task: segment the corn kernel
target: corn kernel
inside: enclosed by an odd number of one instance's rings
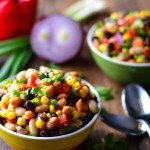
[[[59,117],[62,113],[62,111],[61,110],[57,110],[56,113]]]
[[[17,120],[17,124],[21,126],[25,125],[26,123],[26,119],[22,117],[19,117]]]
[[[111,14],[110,18],[114,19],[118,19],[122,17],[123,14],[119,12],[115,12]]]
[[[86,93],[84,89],[81,89],[79,92],[81,97],[84,98],[86,95]]]
[[[73,77],[68,77],[67,82],[69,85],[72,85],[77,82],[77,79]]]
[[[73,119],[75,119],[79,118],[79,113],[76,111],[72,111]]]
[[[51,114],[49,113],[48,113],[45,115],[49,118],[51,118]]]
[[[7,112],[8,114],[9,110],[5,109],[1,111],[0,114],[1,117],[7,118]]]
[[[100,28],[101,29],[97,29],[94,34],[96,36],[100,38],[101,40],[103,38],[104,34],[103,30]]]
[[[9,119],[13,119],[16,118],[16,113],[14,112],[8,112],[7,115],[8,120]]]
[[[44,95],[41,99],[41,103],[46,104],[49,102],[49,98],[45,96]]]
[[[78,125],[80,126],[84,123],[79,119],[75,119],[74,122]]]
[[[124,39],[122,40],[126,40],[124,41],[129,40],[131,39],[131,36],[129,34],[125,33],[122,38]]]
[[[87,86],[83,86],[84,91],[87,93],[89,93],[89,88]]]
[[[55,106],[54,105],[50,105],[49,110],[50,108],[50,113],[54,113],[55,109]]]
[[[105,44],[101,44],[98,48],[100,52],[108,51],[108,46]]]
[[[150,15],[150,11],[146,10],[143,10],[139,12],[139,17],[142,18]]]
[[[73,84],[72,87],[75,88],[79,89],[80,88],[80,84],[81,83],[77,82]]]
[[[46,122],[40,119],[39,119],[37,120],[36,121],[36,127],[42,129],[44,127],[45,123]]]

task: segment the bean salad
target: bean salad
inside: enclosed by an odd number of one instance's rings
[[[51,69],[47,67],[41,66],[39,70],[33,69],[28,69],[24,71],[19,72],[13,79],[8,79],[2,82],[0,86],[0,124],[4,126],[8,129],[18,133],[30,136],[43,137],[49,137],[62,135],[70,133],[76,131],[84,126],[93,118],[94,114],[98,112],[97,98],[90,90],[90,88],[82,82],[78,72],[64,72],[63,70],[59,70]]]
[[[97,24],[95,31],[94,30],[92,41],[95,47],[102,53],[116,60],[132,63],[145,63],[150,62],[150,11],[144,10],[137,12],[129,12],[125,13],[121,12],[115,12],[110,15],[111,16],[107,18],[103,21],[99,21]]]

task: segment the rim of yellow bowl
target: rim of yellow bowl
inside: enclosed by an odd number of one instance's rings
[[[132,67],[150,67],[150,63],[128,63],[123,61],[119,61],[115,60],[110,57],[106,55],[105,55],[99,51],[98,50],[93,44],[92,39],[94,31],[96,28],[96,24],[94,24],[89,30],[87,36],[87,42],[90,48],[90,50],[97,54],[99,56],[108,61],[116,64],[121,65]]]
[[[83,79],[81,79],[81,82],[87,85],[88,86],[89,86],[91,92],[95,94],[97,98],[97,103],[99,110],[93,117],[90,121],[90,122],[85,125],[85,126],[78,130],[68,134],[58,136],[50,137],[35,137],[27,135],[25,135],[12,131],[8,129],[2,125],[0,123],[0,130],[2,130],[12,135],[22,138],[26,139],[39,140],[53,140],[66,138],[76,135],[81,132],[83,132],[89,127],[97,120],[100,115],[101,105],[101,101],[100,97],[98,93],[94,87],[93,85],[92,85],[87,81]]]

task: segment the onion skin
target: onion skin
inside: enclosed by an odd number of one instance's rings
[[[51,61],[55,63],[61,64],[66,62],[72,59],[80,53],[81,47],[83,44],[83,39],[84,39],[83,35],[83,31],[80,24],[76,22],[70,18],[66,16],[55,14],[39,20],[40,21],[37,21],[33,27],[30,40],[32,48],[36,55],[46,60]]]

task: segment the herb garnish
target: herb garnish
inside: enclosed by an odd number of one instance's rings
[[[96,150],[127,150],[128,149],[127,144],[125,141],[126,140],[120,139],[122,140],[117,140],[114,135],[115,134],[111,133],[107,135],[102,139],[100,144],[97,144],[93,146],[93,149]]]

